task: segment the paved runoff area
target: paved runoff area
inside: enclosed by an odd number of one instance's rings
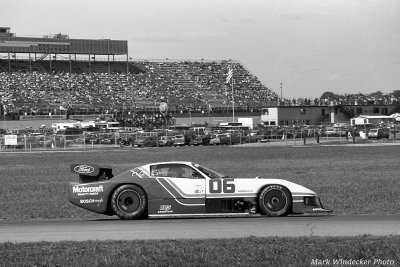
[[[75,241],[98,240],[142,240],[165,239],[201,239],[224,238],[238,238],[254,236],[259,237],[269,237],[273,236],[286,237],[317,236],[344,236],[371,235],[375,236],[400,235],[400,215],[335,215],[331,216],[294,216],[273,218],[261,216],[255,217],[213,218],[188,218],[154,219],[131,221],[124,221],[112,216],[108,219],[66,220],[37,220],[15,221],[0,221],[0,242],[28,242],[51,241],[62,241],[66,240]]]

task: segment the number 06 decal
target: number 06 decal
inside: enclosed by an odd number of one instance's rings
[[[235,186],[233,177],[228,179],[210,179],[209,182],[209,189],[210,193],[234,193],[235,191]]]

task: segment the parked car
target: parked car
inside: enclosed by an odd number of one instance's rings
[[[368,133],[368,138],[370,139],[374,138],[376,139],[385,138],[389,138],[389,129],[387,128],[372,128],[374,129],[370,129]]]
[[[40,136],[38,139],[39,141],[40,146],[45,147],[50,147],[53,142],[53,139],[52,141],[51,137]]]
[[[190,145],[195,145],[193,146],[202,145],[209,145],[210,143],[210,139],[211,139],[209,135],[194,135],[190,141]]]
[[[229,140],[227,144],[233,145],[236,144],[240,144],[243,140],[243,136],[241,137],[240,135],[233,133],[227,133],[228,138]]]
[[[131,146],[131,143],[130,139],[124,139],[120,138],[119,141],[119,146],[122,147]]]
[[[268,136],[269,135],[259,135],[259,142],[263,143],[270,142],[271,142],[271,141]]]
[[[174,143],[173,137],[171,136],[161,136],[159,140],[159,146],[172,146]]]
[[[116,139],[114,135],[112,134],[104,134],[100,136],[100,144],[115,144]]]
[[[329,137],[330,136],[340,137],[341,136],[346,136],[348,130],[346,128],[340,127],[327,127],[325,131],[324,132],[325,135]]]
[[[327,127],[325,131],[324,132],[326,136],[339,136],[339,133],[336,128],[332,127]]]
[[[244,135],[240,137],[240,142],[243,143],[251,143],[260,142],[262,136],[258,135]]]
[[[175,137],[173,139],[174,143],[172,144],[175,146],[182,146],[189,145],[190,141],[189,137],[185,135],[175,135]]]
[[[230,137],[226,134],[215,134],[217,135],[213,135],[210,140],[210,145],[221,145],[226,144],[224,145],[230,144]]]
[[[149,137],[139,137],[134,141],[134,145],[140,147],[146,147],[157,146],[157,138],[155,136],[151,136]]]

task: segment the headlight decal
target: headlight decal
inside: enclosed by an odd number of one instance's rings
[[[320,204],[319,198],[315,196],[311,196],[313,197],[304,197],[304,204],[308,206],[314,206],[318,207],[322,206]]]

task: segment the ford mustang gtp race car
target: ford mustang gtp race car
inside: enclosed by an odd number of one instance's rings
[[[187,216],[227,216],[245,214],[252,215],[259,214],[271,216],[283,216],[291,214],[327,212],[331,210],[324,209],[316,193],[300,185],[282,179],[252,178],[230,178],[198,164],[190,162],[174,162],[161,162],[144,165],[114,176],[110,167],[101,167],[89,164],[71,164],[71,171],[79,175],[79,183],[71,182],[69,186],[69,201],[73,204],[96,213],[110,215],[116,215],[123,219],[137,219],[142,217]]]

